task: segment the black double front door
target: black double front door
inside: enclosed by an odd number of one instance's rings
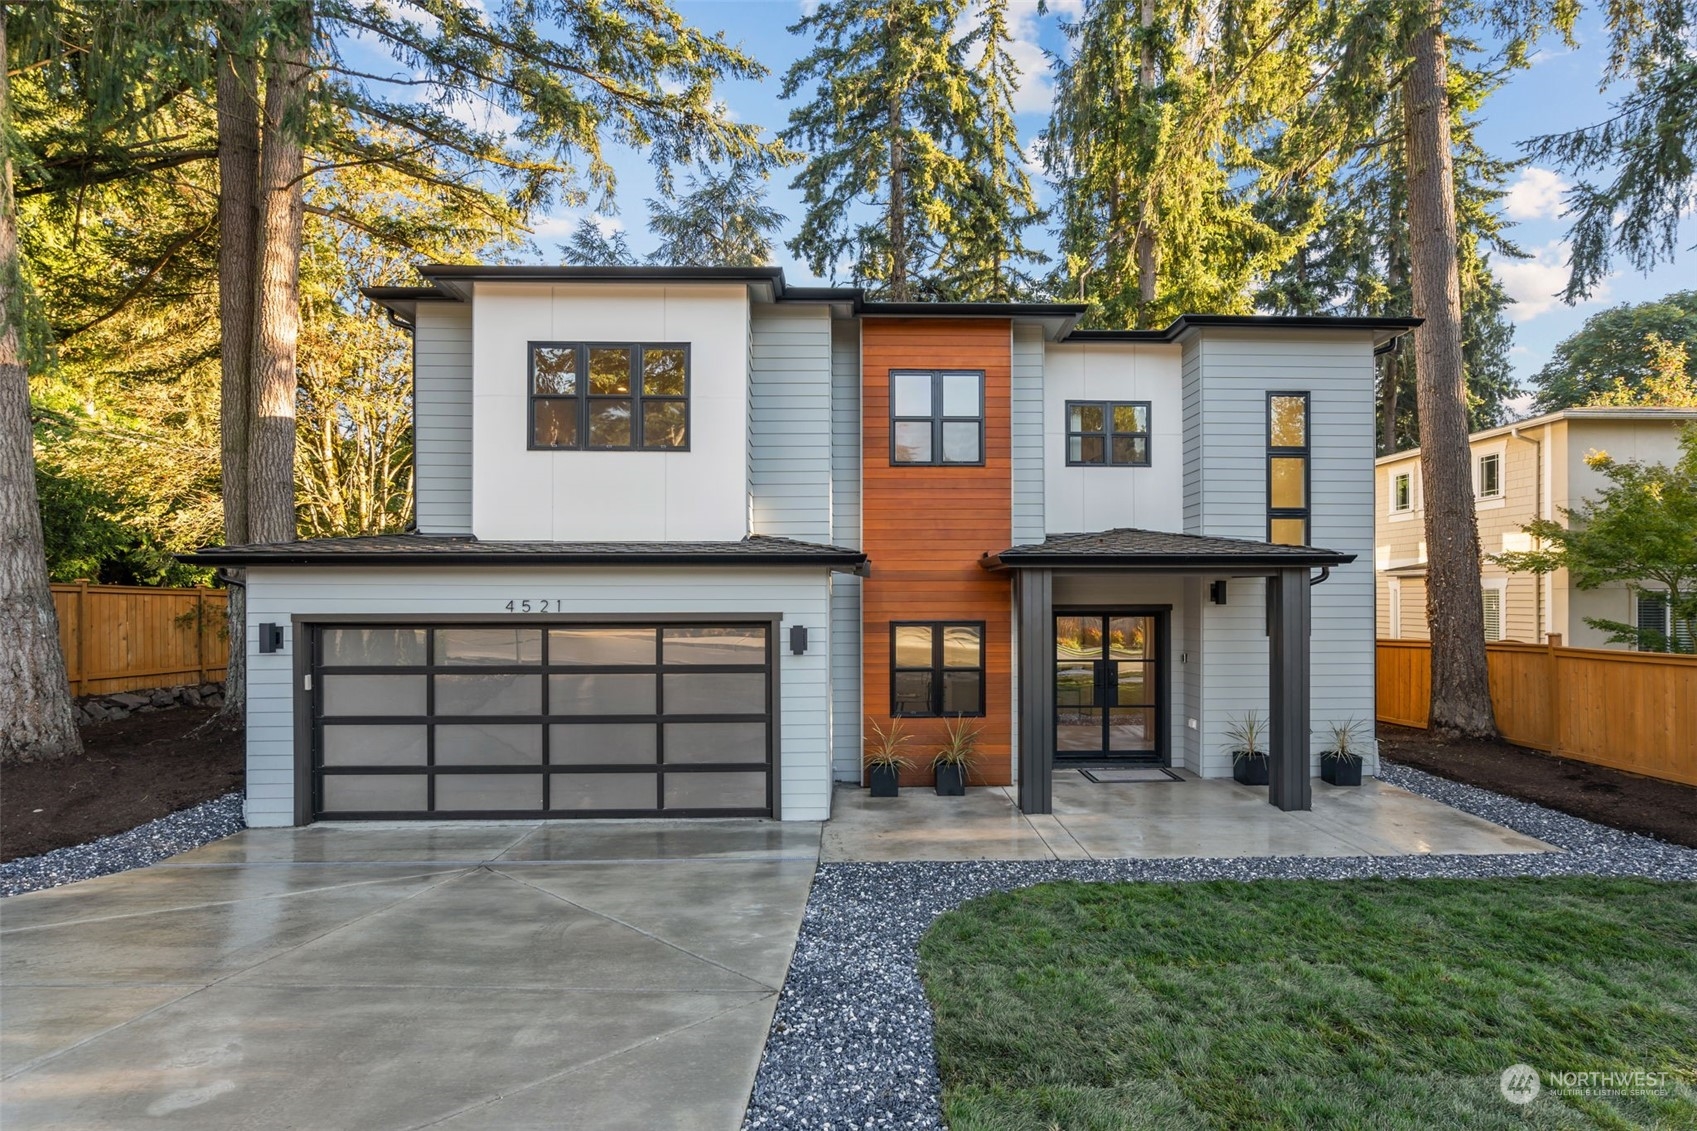
[[[1154,612],[1060,613],[1054,619],[1055,695],[1055,752],[1058,760],[1118,759],[1156,761],[1161,760],[1164,713],[1159,696],[1164,682],[1161,670],[1163,617]]]

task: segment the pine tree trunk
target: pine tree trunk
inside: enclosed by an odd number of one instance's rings
[[[1389,455],[1397,451],[1396,419],[1398,410],[1402,365],[1400,355],[1393,352],[1385,355],[1381,366],[1380,405],[1380,432],[1379,455]]]
[[[1404,91],[1413,312],[1426,321],[1414,334],[1421,456],[1428,560],[1427,597],[1431,642],[1431,730],[1440,736],[1490,738],[1497,734],[1489,691],[1483,620],[1479,541],[1472,493],[1467,410],[1462,359],[1461,318],[1449,104],[1447,98],[1447,46],[1442,28],[1443,0],[1432,0],[1427,9],[1428,22],[1414,37]]]
[[[256,240],[259,218],[255,200],[259,170],[258,89],[251,45],[244,44],[242,30],[248,14],[244,5],[231,1],[221,12],[219,69],[217,80],[220,202],[219,291],[221,356],[221,469],[225,545],[240,545],[249,542],[247,491],[254,314]],[[229,654],[222,719],[238,724],[245,716],[245,590],[238,575],[229,589],[226,624]]]
[[[295,538],[294,465],[296,430],[297,353],[300,319],[299,271],[303,221],[302,179],[303,159],[302,128],[307,90],[311,21],[309,5],[296,4],[300,25],[297,33],[272,42],[266,66],[263,130],[257,198],[259,210],[258,267],[254,305],[252,411],[248,457],[248,536],[254,542],[284,542]]]
[[[72,706],[47,569],[36,482],[27,371],[22,352],[20,320],[22,300],[10,153],[0,160],[0,763],[50,760],[80,753],[81,747]],[[10,136],[9,82],[0,70],[0,136]],[[4,20],[0,17],[0,59],[7,59]]]
[[[908,244],[906,202],[906,185],[907,163],[901,90],[893,87],[887,98],[887,127],[890,137],[890,163],[889,180],[890,200],[888,218],[891,261],[889,283],[891,301],[908,301],[910,297],[907,275],[908,259]],[[886,52],[894,51],[895,28],[893,14],[886,25]]]
[[[1146,327],[1151,324],[1151,310],[1157,294],[1157,242],[1148,204],[1146,200],[1140,209],[1134,246],[1137,265],[1140,309],[1138,321],[1139,326]],[[1154,20],[1154,0],[1142,0],[1140,18],[1144,36],[1141,46],[1139,81],[1140,101],[1147,101],[1152,95],[1155,85],[1155,69],[1153,45],[1149,38]]]

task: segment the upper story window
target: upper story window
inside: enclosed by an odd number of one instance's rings
[[[892,657],[891,714],[904,717],[979,716],[984,715],[984,623],[892,623]]]
[[[1395,474],[1392,479],[1391,502],[1391,510],[1396,513],[1410,512],[1413,506],[1413,472],[1409,471]]]
[[[1275,544],[1309,545],[1310,509],[1310,467],[1309,394],[1305,392],[1273,392],[1267,398],[1268,434],[1267,460],[1268,474],[1268,540]]]
[[[1502,457],[1500,453],[1491,453],[1480,456],[1477,462],[1477,471],[1476,494],[1479,499],[1500,498],[1503,491],[1501,473]]]
[[[890,373],[891,435],[891,463],[897,465],[981,465],[984,461],[984,373],[978,372],[897,370]]]
[[[1150,402],[1067,402],[1067,465],[1072,466],[1150,466]]]
[[[688,428],[689,346],[671,343],[530,342],[529,347],[530,448],[549,450],[688,450]]]

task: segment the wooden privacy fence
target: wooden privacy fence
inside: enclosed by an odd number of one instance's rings
[[[1561,756],[1662,779],[1697,785],[1697,656],[1562,647],[1559,634],[1552,634],[1550,644],[1492,643],[1487,648],[1491,693],[1499,729],[1508,741]],[[1378,640],[1377,645],[1377,716],[1380,721],[1418,728],[1427,727],[1430,695],[1430,644],[1425,640]]]
[[[73,696],[105,695],[118,692],[224,680],[228,651],[225,623],[227,591],[209,588],[160,588],[82,583],[52,585],[61,642]]]

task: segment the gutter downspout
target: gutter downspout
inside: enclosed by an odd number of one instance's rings
[[[1543,505],[1544,495],[1544,440],[1521,434],[1519,426],[1515,425],[1509,428],[1509,437],[1534,445],[1536,450],[1535,470],[1534,518],[1539,519],[1545,518]],[[1545,584],[1546,576],[1537,579],[1534,586],[1535,604],[1535,614],[1534,635],[1538,642],[1543,642],[1546,638]]]

